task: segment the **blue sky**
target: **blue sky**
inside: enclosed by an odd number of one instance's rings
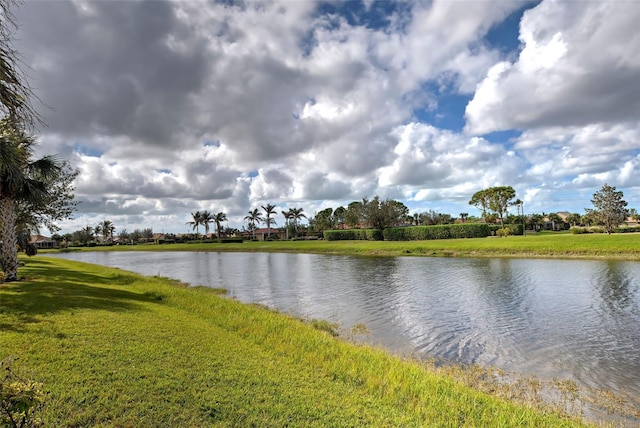
[[[630,207],[640,207],[640,40],[637,36],[640,8],[635,1],[564,2],[546,1],[320,2],[287,0],[250,2],[78,1],[29,1],[16,12],[21,25],[15,43],[29,69],[32,85],[42,104],[39,109],[48,124],[40,130],[40,151],[65,155],[81,172],[76,184],[79,209],[74,219],[61,224],[65,233],[109,219],[119,230],[152,227],[155,231],[186,232],[191,211],[227,212],[230,226],[241,227],[247,211],[272,202],[281,210],[301,206],[307,215],[375,195],[403,201],[414,212],[478,213],[467,203],[474,192],[490,186],[513,185],[527,212],[585,211],[592,196],[605,182],[623,191]]]

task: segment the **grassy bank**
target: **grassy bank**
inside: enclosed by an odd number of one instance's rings
[[[579,426],[577,422],[529,409],[478,392],[427,370],[424,365],[395,358],[382,351],[357,346],[338,340],[313,326],[272,311],[223,298],[210,289],[184,287],[163,278],[150,278],[110,268],[39,257],[27,260],[27,266],[20,271],[25,281],[0,285],[0,358],[17,357],[12,367],[26,377],[42,382],[48,394],[41,416],[46,426],[446,426]]]
[[[611,235],[601,234],[580,235],[564,234],[540,234],[525,236],[512,236],[504,238],[486,238],[414,241],[290,241],[250,242],[226,244],[214,243],[146,245],[83,248],[82,251],[98,251],[103,250],[134,251],[138,250],[157,251],[224,251],[271,252],[295,252],[360,255],[400,256],[482,257],[550,257],[573,258],[605,258],[627,260],[640,260],[640,234],[615,234]]]

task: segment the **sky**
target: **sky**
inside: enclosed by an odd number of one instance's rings
[[[38,130],[39,154],[59,154],[81,171],[75,183],[78,208],[73,219],[59,223],[64,234],[109,219],[117,231],[151,228],[156,232],[187,233],[193,211],[226,212],[229,227],[241,228],[249,211],[270,203],[280,211],[300,207],[309,216],[368,196],[400,200],[415,214],[431,210],[454,215],[481,213],[467,202],[476,191],[493,186],[512,186],[527,212],[583,211],[591,206],[592,195],[606,183],[622,191],[630,208],[640,208],[640,1],[463,1],[244,1],[28,1],[15,12],[20,25],[14,40],[38,100],[33,103],[47,124]]]

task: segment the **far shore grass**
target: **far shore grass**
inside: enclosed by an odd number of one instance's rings
[[[220,290],[192,287],[165,278],[145,277],[117,269],[39,256],[27,259],[20,273],[24,280],[0,285],[0,360],[13,358],[12,369],[21,375],[43,383],[47,402],[40,415],[45,426],[153,426],[363,427],[465,427],[555,427],[584,426],[577,420],[523,406],[473,390],[447,376],[437,374],[419,362],[400,359],[376,348],[350,344],[314,327],[323,323],[306,322],[253,305],[246,305],[220,295]]]
[[[634,260],[640,260],[640,233],[616,234],[590,234],[576,235],[564,233],[534,234],[536,235],[463,239],[416,241],[304,241],[270,241],[234,243],[219,243],[215,242],[170,244],[157,245],[151,244],[129,246],[125,245],[106,247],[73,248],[69,250],[94,251],[231,251],[254,252],[286,252],[375,256],[422,256],[445,257],[509,257],[532,258],[572,258]]]

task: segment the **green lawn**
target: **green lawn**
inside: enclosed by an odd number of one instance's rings
[[[428,370],[425,365],[393,357],[382,351],[341,341],[305,322],[262,308],[218,296],[215,290],[185,287],[166,279],[145,277],[120,270],[43,257],[29,258],[20,273],[24,281],[0,285],[0,359],[16,357],[12,367],[22,375],[42,382],[48,394],[41,416],[46,426],[269,426],[335,427],[348,426],[430,426],[447,427],[524,426],[539,427],[580,426],[579,422],[531,409],[480,393]]]
[[[298,252],[363,255],[408,256],[479,257],[552,257],[575,258],[605,258],[631,260],[640,260],[640,234],[635,233],[607,235],[603,234],[591,234],[577,235],[561,234],[541,234],[524,236],[512,236],[504,238],[484,238],[417,241],[293,241],[251,242],[224,244],[214,243],[146,245],[82,248],[83,251],[115,250],[122,251],[146,250],[151,251],[223,251]]]

